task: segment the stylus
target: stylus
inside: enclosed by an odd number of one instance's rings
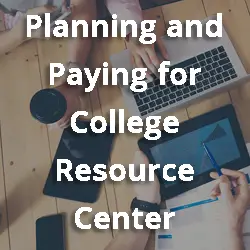
[[[222,176],[223,175],[219,166],[215,160],[212,154],[208,148],[205,144],[204,142],[203,145],[205,151],[211,162],[213,166],[217,172],[219,176]]]

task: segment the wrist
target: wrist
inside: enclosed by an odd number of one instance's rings
[[[231,250],[238,249],[243,250],[244,248],[243,238],[243,234],[242,230],[232,230],[230,234],[229,235],[228,239],[230,239],[226,242],[228,242],[227,249],[233,249]]]
[[[135,211],[133,210],[137,209],[144,212],[148,213],[153,212],[160,213],[160,204],[153,202],[145,201],[145,199],[141,199],[141,200],[137,198],[134,198],[131,203],[131,207],[130,205],[131,211]]]
[[[241,216],[235,216],[233,220],[232,221],[230,229],[231,233],[231,234],[236,235],[242,235],[243,231],[244,223],[245,215]]]
[[[150,197],[146,195],[142,197],[143,196],[137,196],[136,198],[139,200],[154,204],[160,205],[161,203],[161,199],[160,194],[157,195],[153,197]]]
[[[136,197],[138,200],[146,202],[153,204],[155,204],[160,205],[161,203],[162,202],[157,199],[148,199],[137,197]]]
[[[241,238],[243,234],[243,224],[239,224],[241,225],[237,225],[230,228],[229,231],[230,236],[234,238]]]

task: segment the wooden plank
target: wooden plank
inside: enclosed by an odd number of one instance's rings
[[[208,99],[207,98],[202,101],[195,104],[194,104],[188,108],[188,114],[190,118],[192,118],[210,111],[223,106],[231,103],[231,100],[228,92],[224,92],[226,93],[219,94],[215,94],[215,96]]]
[[[127,134],[121,134],[117,137],[112,154],[111,159],[111,164],[122,164],[126,166],[133,161],[133,157],[136,150],[138,149],[137,142],[141,135],[135,135],[125,133]],[[119,109],[125,109],[125,117],[127,118],[131,116],[128,113],[122,96],[119,88],[114,86],[107,86],[103,87],[100,87],[100,98],[103,115],[104,114],[108,113],[110,108]],[[107,38],[109,39],[102,39],[102,42],[98,45],[99,50],[97,50],[98,56],[99,65],[105,61],[109,62],[110,69],[112,66],[109,59],[112,54],[117,53],[125,48],[124,43],[120,40]],[[125,182],[114,183],[115,191],[118,209],[118,211],[129,211],[130,204],[132,199],[135,195],[133,188],[133,186],[124,181]],[[165,26],[163,20],[161,7],[150,10],[144,12],[144,17],[147,19],[153,19],[157,20],[156,31],[160,37],[162,35],[165,33]],[[187,119],[187,115],[185,111],[180,111],[174,114],[181,120]],[[94,55],[92,58],[96,58]]]
[[[59,39],[53,39],[49,40],[41,40],[37,41],[37,45],[38,53],[37,53],[39,61],[40,75],[41,73],[42,88],[50,88],[49,75],[50,74],[49,69],[49,64],[52,63],[66,63],[67,53],[67,40]],[[53,129],[52,127],[48,126],[50,148],[52,160],[56,152],[60,138],[61,138],[62,130],[58,129]]]
[[[38,50],[40,66],[41,76],[43,88],[47,88],[50,87],[49,78],[49,64],[52,63],[63,63],[63,64],[67,62],[67,39],[63,39],[53,38],[55,39],[45,40],[41,40],[37,41]]]
[[[250,18],[245,1],[243,0],[236,1],[234,0],[226,0],[214,1],[204,0],[204,5],[207,12],[208,16],[216,12],[220,12],[223,13],[223,23],[228,34],[233,43],[233,44],[243,63],[248,72],[250,69],[250,62],[249,57],[250,53],[249,42],[250,35],[246,32],[242,32],[245,28],[249,27]]]
[[[3,146],[5,182],[6,186],[7,203],[10,238],[11,249],[14,250],[24,249],[29,250],[34,250],[36,241],[35,232],[35,222],[37,218],[49,214],[57,213],[55,199],[43,196],[42,191],[50,166],[50,158],[47,132],[46,127],[39,124],[32,118],[29,109],[29,103],[34,93],[41,88],[40,77],[37,57],[35,56],[37,52],[35,43],[31,42],[26,44],[0,60],[0,71],[1,79],[5,79],[4,84],[4,91],[1,91],[0,98],[5,107],[2,111],[1,118],[2,140]]]
[[[50,63],[61,63],[65,65],[67,62],[68,48],[68,44],[67,39],[53,39],[49,40],[39,40],[37,43],[39,59],[40,64],[39,65],[41,74],[42,84],[42,88],[49,88],[54,86],[50,86],[49,77],[50,72],[49,71],[49,67]],[[57,149],[60,138],[61,138],[62,130],[58,129],[53,129],[53,127],[49,126],[48,127],[49,133],[49,137],[51,153],[52,158],[53,158]],[[90,103],[88,99],[87,102],[88,109],[90,109]],[[56,80],[55,85],[57,85],[60,83]]]
[[[114,184],[110,180],[106,180],[104,184],[105,192],[107,200],[108,207],[110,215],[114,212],[118,211],[117,210],[117,207],[115,191]],[[92,106],[93,116],[103,116],[103,112],[102,112],[99,94],[99,92],[98,85],[90,94],[90,98]],[[98,48],[98,43],[96,43],[96,44]]]
[[[121,164],[126,165],[132,162],[134,153],[137,147],[136,143],[138,139],[138,135],[129,134],[125,134],[127,133],[118,135],[114,145],[113,151],[111,157],[111,164]],[[125,120],[130,116],[127,111],[119,88],[115,86],[100,86],[100,99],[101,103],[102,111],[104,115],[108,113],[110,109],[125,109]],[[99,52],[98,56],[100,63],[105,61],[109,63],[109,64],[111,70],[112,66],[109,59],[112,54],[117,53],[125,49],[125,46],[122,40],[111,38],[102,39],[99,49],[101,45],[100,54]],[[131,201],[134,196],[134,192],[132,186],[123,181],[124,182],[114,183],[116,196],[117,201],[118,211],[129,211],[129,206]]]
[[[231,1],[233,0],[222,0],[218,1],[214,0],[204,0],[204,5],[209,16],[210,15],[216,12],[223,12],[223,20],[225,28],[234,45],[236,50],[244,65],[247,71],[250,72],[250,33],[241,31],[248,30],[250,23],[250,18],[245,1],[243,0]],[[249,107],[250,103],[249,99],[250,95],[250,84],[246,84],[230,92],[231,97],[239,119],[245,140],[249,143],[250,137],[250,133],[249,128],[250,124],[249,113]]]
[[[91,97],[93,111],[93,115],[101,115],[107,118],[108,113],[111,108],[116,109],[123,108],[123,103],[121,103],[121,94],[119,88],[115,86],[103,86],[100,79],[99,85],[94,89],[90,95]],[[102,67],[103,62],[109,62],[109,71],[112,67],[109,59],[111,54],[117,53],[126,47],[121,39],[107,38],[99,38],[95,40],[94,45],[90,59],[89,64],[91,68]],[[121,187],[117,191],[117,185],[109,180],[105,180],[105,186],[108,204],[110,213],[117,212],[118,210],[118,205],[120,201],[120,191],[123,192],[125,191]],[[110,164],[113,164],[113,160],[112,157],[115,153],[119,144],[119,140],[120,136],[115,139],[113,146],[113,150],[110,157]],[[117,230],[113,230],[113,236],[116,236],[118,232]]]
[[[100,39],[99,38],[97,39],[93,39],[93,46],[90,59],[88,63],[88,66],[93,69],[100,67],[102,67],[102,59],[104,62],[105,56],[104,57],[102,52],[106,50],[106,48],[102,46],[104,42]],[[99,89],[101,85],[101,80],[99,80],[99,83],[90,94],[90,99],[92,108],[93,116],[103,116],[104,114],[102,109],[100,97],[99,93]],[[106,180],[104,186],[105,184],[105,192],[106,194],[109,211],[110,214],[117,211],[117,206],[116,199],[115,190],[113,182]],[[101,49],[100,47],[101,44]]]
[[[92,208],[93,210],[92,214],[88,214],[84,217],[84,221],[90,221],[94,213],[101,212],[108,212],[109,210],[106,198],[105,187],[103,186],[101,190],[100,196],[98,201],[94,204],[87,204],[60,199],[57,200],[58,208],[59,212],[63,212],[67,214],[66,225],[66,237],[68,248],[74,250],[78,250],[80,245],[87,245],[91,249],[103,249],[103,245],[107,244],[112,238],[111,231],[105,229],[105,232],[92,230],[82,231],[78,229],[74,223],[74,215],[77,209],[83,206],[87,206]],[[63,63],[67,62],[67,40],[60,40],[52,41],[42,41],[38,43],[40,67],[43,81],[43,88],[49,87],[48,78],[48,71],[49,63],[53,62],[58,63]],[[62,131],[58,129],[49,130],[49,136],[50,140],[51,154],[52,158],[53,158],[57,149],[59,141],[60,140]],[[91,118],[92,114],[92,109],[90,105],[89,95],[86,95],[86,106],[82,107],[81,110],[85,110],[89,112]]]
[[[1,123],[0,126],[0,241],[1,249],[3,249],[10,250],[9,237],[8,220],[8,216],[6,202],[7,202],[6,198],[5,181],[4,175],[3,158],[2,144],[1,127]]]
[[[203,4],[201,0],[186,0],[173,4],[164,6],[163,11],[166,23],[167,25],[169,20],[175,20],[175,19],[179,20],[183,22],[187,20],[201,20],[207,17],[206,16],[206,15]],[[217,95],[214,97],[209,99],[205,99],[192,105],[187,109],[188,113],[188,115],[190,118],[209,111],[216,108],[224,105],[228,103],[230,103],[230,98],[228,93],[224,93],[222,94]],[[196,11],[193,10],[195,9]]]
[[[93,55],[91,61],[92,65],[96,67],[101,66],[104,61],[109,63],[109,69],[113,68],[109,59],[112,54],[117,53],[125,49],[125,44],[121,39],[109,38],[103,38],[96,41],[96,49],[93,50]],[[121,93],[119,88],[115,86],[102,86],[100,83],[99,90],[99,94],[101,106],[102,114],[107,117],[110,109],[124,109],[124,103],[122,98]],[[124,195],[124,193],[129,194],[134,193],[132,189],[128,190],[128,186],[123,182],[112,184],[114,190],[112,193],[112,189],[109,189],[108,194],[109,203],[111,212],[118,211],[124,211],[122,203],[127,200],[127,195]],[[114,143],[113,150],[111,154],[111,165],[117,163],[124,164],[124,157],[126,158],[127,153],[123,153],[130,149],[130,145],[128,146],[129,141],[126,143],[126,135],[118,135]],[[125,108],[125,114],[126,118],[130,117]],[[123,144],[126,150],[120,148]],[[128,200],[131,201],[131,197],[128,197]],[[117,195],[113,198],[113,194]],[[122,158],[120,158],[122,152]],[[115,158],[118,157],[118,160]]]
[[[179,20],[183,22],[187,20],[198,20],[202,19],[206,16],[204,10],[202,3],[202,1],[198,0],[185,0],[183,1],[182,1],[167,5],[163,6],[162,9],[164,17],[166,23],[166,27],[168,27],[168,22],[171,20]]]

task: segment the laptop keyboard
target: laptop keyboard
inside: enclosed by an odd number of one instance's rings
[[[139,93],[133,93],[137,105],[142,116],[143,116],[168,106],[196,95],[200,95],[202,92],[224,83],[230,80],[237,78],[237,75],[223,46],[219,47],[198,55],[194,57],[168,68],[171,70],[175,68],[184,68],[187,74],[187,81],[184,85],[176,86],[171,83],[170,73],[166,74],[166,85],[160,85],[160,80],[156,77],[153,82],[148,83],[148,87],[146,91]],[[196,74],[196,85],[190,85],[189,78],[190,68],[201,68],[201,73]],[[181,75],[176,74],[176,79],[181,80]]]

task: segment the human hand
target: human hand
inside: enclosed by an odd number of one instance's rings
[[[83,87],[78,85],[74,86],[68,85],[67,82],[63,82],[63,83],[59,85],[59,86],[55,88],[62,93],[66,99],[67,104],[67,108],[66,112],[63,117],[63,118],[59,120],[56,124],[59,128],[64,129],[70,126],[72,116],[75,112],[80,111],[83,104],[82,98],[83,92]]]
[[[237,234],[241,234],[243,229],[243,225],[246,212],[248,208],[249,202],[249,192],[248,183],[245,174],[239,171],[235,171],[226,169],[222,169],[223,175],[219,177],[217,173],[211,173],[210,176],[214,179],[218,179],[217,183],[213,189],[211,194],[213,198],[217,197],[219,196],[225,205],[225,211],[226,218],[229,223],[229,229]],[[236,188],[234,190],[235,192],[234,196],[232,193],[232,186]]]
[[[159,181],[156,175],[154,177],[154,181],[147,181],[148,180],[147,175],[148,172],[147,168],[146,169],[146,180],[145,182],[134,182],[134,187],[137,197],[138,200],[147,201],[147,202],[160,204],[161,200],[160,193],[160,186]],[[134,158],[135,172],[139,173],[140,169],[140,164],[145,164],[146,167],[147,167],[149,166],[149,162],[147,158],[141,151],[137,151],[135,154]]]
[[[127,43],[127,48],[130,50],[132,63],[135,68],[143,68],[146,66],[148,69],[147,76],[150,80],[150,76],[152,73],[156,75],[158,74],[158,69],[163,60],[167,60],[168,56],[167,51],[164,45],[162,40],[158,37],[155,44],[150,44],[146,45],[141,43],[138,38],[135,38],[131,37],[129,41]],[[159,50],[160,54],[158,57],[155,50],[155,46],[157,46]]]

